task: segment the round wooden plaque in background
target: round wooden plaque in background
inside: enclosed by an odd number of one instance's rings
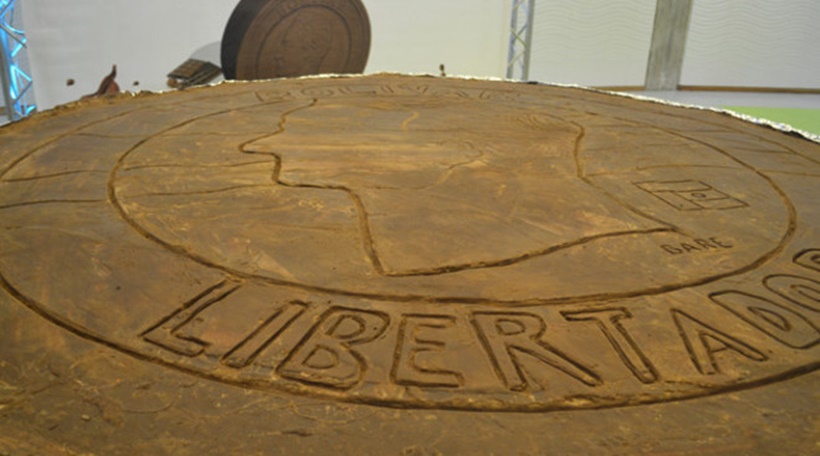
[[[670,106],[573,88],[459,79],[378,75],[365,77],[313,78],[230,84],[166,94],[95,100],[36,116],[0,130],[0,430],[0,450],[51,449],[55,442],[78,453],[135,454],[310,452],[360,454],[468,454],[636,452],[801,452],[815,448],[812,439],[801,438],[815,423],[820,312],[820,207],[820,145],[805,138],[714,112]]]
[[[368,58],[370,46],[370,25],[366,10],[360,0],[242,0],[235,9],[225,29],[222,42],[222,66],[226,79],[252,80],[334,73],[360,73],[364,71]]]

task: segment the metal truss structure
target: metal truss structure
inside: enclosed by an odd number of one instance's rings
[[[2,86],[6,112],[10,121],[18,120],[33,112],[36,108],[33,97],[32,84],[32,79],[25,69],[25,53],[27,40],[22,29],[15,27],[15,12],[16,0],[0,0],[0,62],[2,66]]]
[[[510,79],[528,80],[529,76],[529,68],[532,38],[533,21],[535,4],[535,0],[513,0],[512,9],[508,55],[506,77]]]

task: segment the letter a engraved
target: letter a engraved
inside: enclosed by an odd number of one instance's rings
[[[341,308],[334,308],[326,312],[319,321],[279,367],[278,372],[282,377],[301,382],[339,389],[348,389],[353,387],[362,379],[367,367],[365,359],[351,347],[373,341],[387,329],[389,318],[385,313]]]
[[[765,361],[769,358],[759,350],[736,338],[718,330],[679,310],[672,309],[672,316],[694,365],[701,374],[708,375],[720,374],[720,368],[715,357],[716,353],[726,350],[730,350],[746,358],[760,362]]]
[[[547,328],[544,321],[536,315],[516,312],[477,312],[472,315],[472,321],[481,342],[489,356],[499,377],[510,390],[517,391],[525,390],[528,386],[522,363],[527,358],[533,358],[556,369],[570,377],[589,386],[596,386],[603,383],[598,375],[541,339]]]
[[[571,312],[561,312],[568,321],[595,321],[611,345],[625,365],[640,382],[648,384],[656,382],[659,377],[657,371],[621,322],[622,319],[629,319],[633,317],[625,308]]]
[[[809,348],[817,344],[820,340],[820,331],[803,316],[798,313],[783,307],[765,298],[737,291],[728,291],[710,295],[711,300],[725,308],[756,328],[789,347],[801,349]]]

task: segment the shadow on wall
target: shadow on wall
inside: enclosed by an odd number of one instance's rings
[[[210,62],[220,67],[221,53],[221,41],[215,41],[199,48],[191,54],[190,58]]]

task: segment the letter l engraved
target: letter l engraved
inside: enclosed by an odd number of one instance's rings
[[[241,285],[226,280],[214,285],[187,302],[179,309],[147,330],[142,335],[143,339],[151,343],[183,356],[194,357],[202,353],[208,344],[200,340],[180,337],[176,332],[196,318],[195,317],[210,306],[224,299],[237,290]]]

